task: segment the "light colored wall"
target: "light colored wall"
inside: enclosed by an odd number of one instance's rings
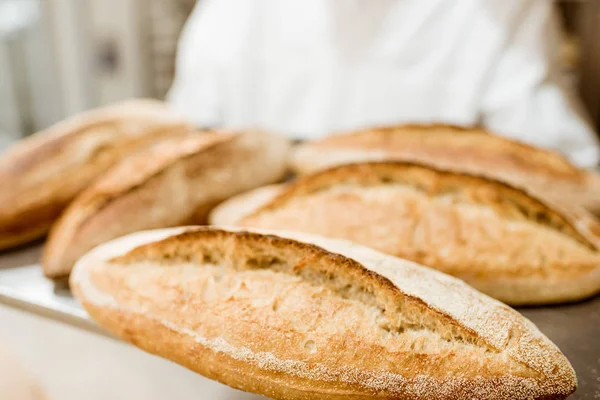
[[[0,44],[0,150],[13,140],[20,138],[20,128],[14,95],[14,90],[12,76],[9,68],[7,50],[6,46]]]
[[[145,25],[148,19],[146,14],[147,0],[26,0],[39,5],[39,17],[24,31],[11,40],[13,50],[17,47],[24,61],[23,67],[18,67],[19,76],[26,78],[26,89],[17,91],[30,107],[24,107],[15,97],[15,84],[17,76],[10,68],[15,59],[0,32],[0,146],[34,131],[40,130],[65,117],[87,109],[131,97],[144,97],[153,94],[149,75],[151,70],[146,43]],[[113,44],[117,55],[114,70],[101,63],[102,52],[108,44]],[[23,117],[31,113],[31,119]]]
[[[0,30],[0,145],[19,138],[34,131],[41,129],[60,119],[62,99],[56,79],[56,69],[53,61],[52,42],[48,34],[49,22],[41,10],[42,0],[28,0],[24,3],[17,0],[11,4],[24,5],[23,9],[13,9],[13,13],[24,14],[21,20],[11,25],[11,18],[3,20],[4,29]],[[0,1],[0,8],[10,3]]]

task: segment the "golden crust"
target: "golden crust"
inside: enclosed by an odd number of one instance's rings
[[[552,198],[566,205],[575,204],[586,208],[595,213],[600,213],[600,180],[594,172],[579,169],[558,153],[543,149],[491,134],[482,129],[433,124],[435,125],[406,125],[375,128],[326,138],[319,141],[306,143],[298,146],[292,157],[292,164],[297,173],[304,174],[350,162],[385,160],[389,159],[430,164],[436,167],[479,175],[483,175],[502,180]]]
[[[398,162],[371,162],[358,164],[348,164],[308,176],[290,185],[277,197],[238,222],[239,226],[302,231],[332,237],[347,239],[399,257],[409,259],[459,277],[488,294],[509,304],[543,304],[580,300],[600,292],[600,260],[598,235],[600,228],[594,218],[583,210],[566,211],[548,201],[542,201],[506,184],[486,178],[440,170],[422,165]]]
[[[51,230],[42,258],[43,271],[48,277],[57,278],[68,275],[77,258],[100,243],[137,230],[166,227],[192,223],[205,223],[209,210],[224,199],[250,188],[276,181],[282,178],[286,170],[288,142],[284,138],[260,132],[226,132],[196,133],[192,132],[185,136],[163,141],[126,159],[105,174],[93,185],[82,193],[67,209]]]
[[[90,314],[105,328],[143,349],[179,363],[196,372],[236,388],[278,399],[372,399],[563,399],[576,389],[575,373],[560,351],[530,322],[506,306],[479,293],[462,282],[432,270],[351,243],[290,232],[249,232],[197,227],[140,232],[100,246],[79,261],[71,278],[72,290]]]
[[[123,157],[161,138],[174,136],[193,129],[190,124],[175,114],[160,102],[148,100],[132,100],[79,114],[18,142],[0,157],[0,181],[4,187],[0,192],[0,250],[21,244],[44,235],[51,224],[74,197],[99,175]]]
[[[275,184],[261,187],[239,194],[221,203],[211,211],[208,217],[208,221],[211,225],[234,226],[245,217],[264,205],[268,203],[283,191],[286,186],[283,184]]]

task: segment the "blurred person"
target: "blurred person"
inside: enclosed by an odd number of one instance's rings
[[[255,127],[281,132],[295,138],[312,139],[336,132],[373,126],[412,122],[443,122],[469,126],[479,124],[499,134],[543,147],[561,151],[578,165],[596,166],[599,156],[598,140],[561,68],[559,54],[562,37],[560,22],[551,0],[260,0],[240,2],[235,0],[200,0],[186,23],[179,45],[175,80],[167,98],[177,108],[184,112],[200,126]]]

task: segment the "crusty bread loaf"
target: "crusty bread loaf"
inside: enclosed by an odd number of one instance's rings
[[[89,313],[102,327],[143,349],[176,362],[203,375],[239,389],[278,399],[498,399],[563,399],[576,389],[576,374],[562,353],[529,321],[515,311],[445,274],[347,242],[287,232],[237,232],[223,229],[190,227],[137,233],[97,247],[79,261],[71,278],[71,289]]]
[[[284,190],[285,184],[273,184],[253,189],[230,198],[221,203],[210,211],[208,218],[209,224],[216,225],[226,226],[235,225],[245,217],[269,202]]]
[[[538,148],[492,134],[480,129],[469,129],[446,125],[405,125],[366,130],[348,134],[332,136],[319,141],[305,143],[297,147],[292,157],[292,165],[298,173],[303,174],[350,162],[385,160],[390,159],[431,164],[441,168],[485,176],[505,181],[515,186],[525,188],[532,192],[538,192],[568,206],[573,205],[584,207],[596,214],[600,214],[600,178],[596,172],[579,169],[558,153]]]
[[[175,135],[192,129],[189,124],[162,103],[150,100],[132,100],[79,114],[18,142],[0,156],[0,250],[28,242],[44,235],[52,223],[71,200],[98,176],[123,157],[163,137]]]
[[[97,182],[78,196],[52,228],[42,256],[42,266],[47,277],[58,278],[68,275],[75,261],[94,246],[119,236],[139,230],[174,226],[192,223],[205,223],[210,209],[224,199],[249,189],[277,181],[284,176],[287,166],[288,140],[282,137],[266,133],[249,131],[237,133],[220,132],[208,133],[191,133],[186,137],[167,140],[127,158],[100,178]]]
[[[311,175],[287,185],[279,196],[235,224],[241,226],[302,231],[330,237],[347,239],[396,256],[412,260],[461,278],[485,293],[512,305],[553,303],[580,300],[600,292],[600,276],[599,227],[597,221],[583,209],[568,212],[497,181],[401,162],[368,162],[360,164],[349,164]]]

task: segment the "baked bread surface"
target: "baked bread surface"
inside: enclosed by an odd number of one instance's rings
[[[253,189],[230,198],[222,202],[211,211],[208,217],[208,222],[213,225],[230,226],[234,226],[244,218],[272,200],[284,190],[286,184],[273,184]]]
[[[122,158],[158,139],[184,133],[191,130],[192,126],[159,101],[139,99],[127,101],[79,114],[18,142],[0,156],[0,249],[13,247],[43,236],[53,222],[72,199],[102,173]]]
[[[435,124],[431,125],[405,125],[376,128],[328,137],[318,141],[305,143],[298,146],[292,155],[292,164],[297,173],[304,174],[351,162],[385,160],[397,160],[430,164],[437,167],[500,179],[513,185],[549,196],[567,206],[573,205],[586,208],[595,214],[600,214],[600,178],[597,173],[577,168],[559,153],[539,148],[492,134],[482,129],[474,128],[463,128],[450,125]]]
[[[192,132],[185,136],[163,141],[126,159],[105,174],[93,185],[85,191],[70,205],[50,232],[42,257],[42,265],[46,276],[58,278],[68,275],[76,260],[87,251],[101,243],[134,231],[180,225],[205,223],[210,209],[224,199],[254,187],[274,182],[283,177],[287,166],[288,140],[279,136],[258,131],[238,132],[215,131],[211,132]]]
[[[279,196],[238,221],[239,226],[302,231],[329,237],[347,239],[392,255],[412,260],[461,278],[491,296],[513,305],[553,303],[580,300],[600,292],[600,255],[598,248],[600,228],[594,218],[583,210],[567,211],[531,196],[520,190],[490,179],[445,171],[422,165],[398,162],[368,162],[341,166],[305,177],[287,186]]]
[[[239,389],[279,399],[563,399],[576,389],[576,375],[563,354],[529,321],[505,305],[478,292],[454,277],[347,242],[288,232],[246,232],[220,228],[192,227],[136,233],[100,246],[79,260],[70,280],[73,292],[93,318],[107,330],[147,351],[169,359],[203,375]]]

